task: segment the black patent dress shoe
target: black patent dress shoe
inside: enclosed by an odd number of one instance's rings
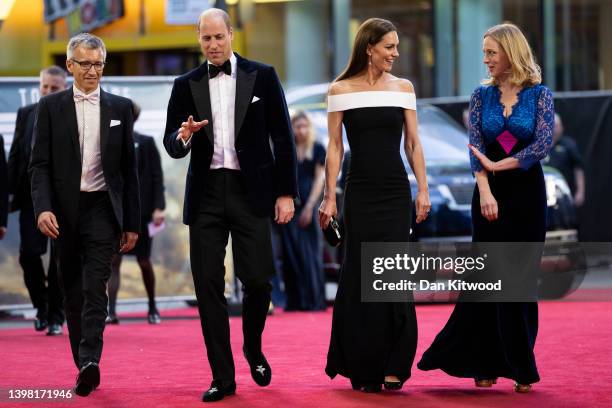
[[[271,368],[262,352],[256,354],[252,354],[248,352],[246,348],[243,345],[243,352],[246,359],[250,367],[251,376],[256,384],[263,387],[269,385],[271,381],[272,373]]]
[[[108,315],[105,320],[106,325],[107,324],[111,324],[115,325],[119,324],[119,320],[116,315]]]
[[[48,321],[45,319],[40,318],[36,318],[34,322],[34,327],[36,331],[44,331],[48,326]]]
[[[63,333],[62,325],[61,324],[53,323],[49,325],[47,333],[47,336],[55,336],[62,335]]]
[[[218,380],[213,380],[210,387],[202,396],[202,402],[215,402],[221,400],[227,396],[234,395],[236,390],[236,385],[235,381],[231,381],[231,382],[224,385],[222,381]]]
[[[161,322],[161,318],[159,313],[156,309],[155,311],[149,311],[147,318],[149,324],[160,324]]]
[[[82,367],[77,378],[76,384],[74,390],[77,395],[84,397],[89,395],[100,383],[100,372],[98,364],[94,362],[90,362]]]

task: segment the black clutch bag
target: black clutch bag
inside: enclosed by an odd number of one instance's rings
[[[343,238],[339,223],[338,222],[335,217],[332,216],[328,225],[323,231],[324,236],[326,240],[331,246],[336,247],[341,243]]]

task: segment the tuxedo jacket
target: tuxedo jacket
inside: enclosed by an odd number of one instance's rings
[[[20,108],[17,113],[14,136],[9,154],[8,165],[9,193],[14,196],[10,205],[10,211],[16,211],[26,207],[32,207],[30,179],[28,175],[28,166],[30,161],[32,148],[32,139],[36,112],[38,104],[36,103]]]
[[[246,59],[236,54],[237,62],[234,130],[235,134],[235,148],[242,175],[246,185],[249,203],[256,214],[265,216],[273,214],[275,199],[280,196],[297,197],[297,174],[295,144],[284,94],[279,80],[273,67]],[[191,224],[196,217],[213,156],[214,146],[213,122],[209,89],[208,63],[204,62],[201,66],[175,79],[168,107],[164,145],[171,158],[182,158],[191,151],[190,161],[187,174],[183,218],[185,224]],[[177,140],[178,131],[182,122],[186,121],[191,114],[195,121],[208,120],[208,124],[192,136],[190,147],[185,148],[181,140]]]
[[[151,220],[154,209],[165,209],[164,185],[161,158],[153,137],[134,132],[134,142],[138,173],[141,210],[142,219],[147,221]],[[144,229],[147,225],[141,225]]]
[[[2,135],[0,135],[0,227],[7,227],[8,207],[8,186],[7,169],[5,152],[4,145],[4,140]]]
[[[78,221],[81,171],[81,157],[77,119],[72,87],[64,91],[45,96],[39,102],[34,128],[35,142],[30,163],[32,197],[36,219],[43,211],[54,211],[61,229],[62,223],[75,227]],[[100,144],[102,167],[114,213],[120,229],[127,232],[139,232],[140,208],[135,154],[134,150],[132,105],[129,99],[114,95],[101,90],[100,99]],[[120,121],[117,125],[110,127],[111,121]]]

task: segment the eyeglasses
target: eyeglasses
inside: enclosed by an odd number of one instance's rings
[[[80,65],[80,67],[86,71],[88,71],[91,69],[92,65],[96,71],[100,71],[104,68],[105,62],[98,62],[94,63],[87,61],[80,61],[73,59],[70,60]]]

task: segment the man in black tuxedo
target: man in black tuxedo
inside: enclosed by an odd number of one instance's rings
[[[148,299],[148,312],[147,319],[150,324],[161,324],[161,318],[155,302],[155,276],[151,259],[152,237],[149,236],[148,227],[149,222],[159,227],[164,221],[164,214],[165,204],[163,174],[160,154],[153,137],[134,132],[134,142],[138,172],[141,213],[141,231],[136,247],[127,255],[135,255],[141,271]],[[113,259],[111,276],[108,283],[109,305],[109,312],[107,323],[118,324],[119,320],[116,314],[116,302],[120,284],[120,268],[122,260],[122,254],[116,254]],[[141,108],[133,102],[133,110],[134,122],[139,118]]]
[[[4,239],[7,230],[8,210],[8,187],[7,168],[4,145],[4,140],[2,135],[0,133],[0,240]]]
[[[73,358],[79,370],[75,390],[76,395],[86,396],[98,386],[100,381],[99,361],[101,357],[108,300],[106,292],[112,256],[118,251],[127,252],[133,248],[137,240],[140,222],[138,184],[133,139],[133,122],[131,100],[101,91],[99,84],[106,58],[106,50],[101,38],[83,32],[71,38],[67,50],[67,68],[74,78],[74,85],[67,90],[43,97],[39,103],[34,131],[35,142],[30,165],[33,204],[38,227],[42,233],[54,239],[59,267],[58,274],[65,299],[64,303]]]
[[[235,393],[235,372],[230,343],[227,303],[224,294],[224,256],[229,232],[232,236],[235,271],[243,285],[243,351],[249,364],[254,381],[261,386],[269,385],[271,378],[271,369],[262,351],[261,339],[270,300],[270,278],[274,272],[269,223],[269,216],[274,213],[276,223],[286,224],[294,214],[293,198],[297,196],[297,175],[295,146],[283,91],[273,67],[245,59],[231,51],[232,32],[227,13],[218,9],[209,9],[200,16],[198,26],[199,42],[207,62],[175,80],[168,108],[164,145],[171,158],[181,158],[192,152],[187,176],[183,220],[190,228],[190,259],[204,338],[213,376],[211,387],[202,397],[203,401],[216,401]],[[274,153],[269,145],[273,142]]]
[[[48,238],[37,229],[31,194],[31,186],[28,170],[33,143],[33,134],[35,117],[38,104],[36,103],[18,109],[14,136],[9,155],[8,163],[9,191],[13,198],[10,205],[10,211],[20,211],[19,217],[20,229],[20,245],[19,262],[24,272],[24,280],[29,293],[32,304],[37,310],[36,319],[34,325],[36,331],[44,331],[48,326],[47,335],[62,335],[62,327],[64,320],[64,314],[62,304],[63,298],[57,278],[57,264],[54,260],[54,253],[52,249],[47,276],[45,276],[42,257],[47,251]],[[41,70],[39,88],[41,97],[66,89],[66,71],[58,66],[52,66]]]

